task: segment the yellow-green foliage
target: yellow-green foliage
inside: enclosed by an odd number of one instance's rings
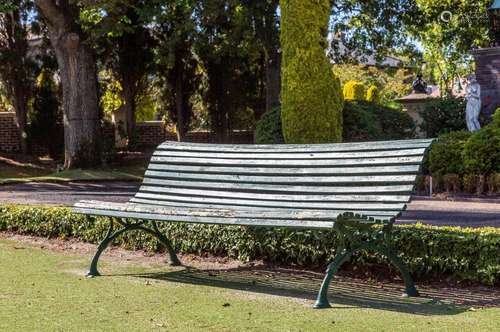
[[[380,103],[380,92],[377,86],[376,85],[372,85],[367,89],[366,99],[368,102],[377,103],[377,104]]]
[[[344,99],[347,101],[360,101],[365,100],[365,87],[363,83],[359,81],[348,81],[344,86],[343,91]]]
[[[411,85],[406,82],[413,80],[413,75],[410,71],[403,68],[391,68],[387,67],[381,68],[373,66],[346,64],[334,64],[332,67],[335,75],[340,79],[342,87],[350,80],[355,80],[363,82],[365,86],[376,85],[380,88],[380,93],[381,103],[387,103],[404,96],[411,92]]]
[[[331,9],[331,2],[327,0],[281,0],[281,30],[282,64],[281,117],[283,133],[286,143],[321,143],[342,141],[342,116],[343,100],[341,92],[340,82],[331,69],[331,65],[325,54],[327,30]]]

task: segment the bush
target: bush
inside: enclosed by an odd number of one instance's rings
[[[257,122],[256,126],[255,135],[255,142],[258,144],[283,144],[284,142],[281,125],[281,117],[279,108],[276,108],[262,115],[261,119]]]
[[[281,109],[282,127],[286,143],[324,143],[342,141],[342,114],[343,100],[340,82],[331,69],[331,65],[325,53],[327,46],[327,31],[331,10],[331,3],[327,0],[320,0],[312,2],[307,0],[285,0],[280,2],[281,6],[281,24],[282,70]]]
[[[415,126],[412,120],[407,114],[395,109],[389,108],[378,104],[370,103],[363,101],[346,101],[344,106],[343,117],[344,124],[343,133],[343,139],[347,142],[363,141],[384,140],[413,138]]]
[[[171,239],[176,250],[185,253],[225,255],[243,260],[263,259],[272,262],[305,266],[323,266],[333,257],[337,241],[333,231],[301,231],[286,229],[254,228],[249,227],[194,225],[182,223],[161,223],[159,228]],[[402,254],[401,258],[407,263],[412,274],[418,278],[430,278],[452,276],[459,279],[483,283],[489,285],[498,285],[500,278],[500,257],[497,252],[500,242],[500,228],[467,228],[426,226],[418,225],[398,225],[394,227],[393,237],[394,245]],[[46,237],[73,238],[94,243],[102,239],[107,229],[107,218],[76,215],[67,208],[57,208],[9,205],[0,207],[0,230]],[[160,245],[146,233],[130,232],[117,239],[116,243],[127,248],[137,249],[141,248],[158,251]],[[372,252],[363,252],[353,257],[352,263],[358,265],[388,263]]]
[[[368,88],[366,96],[366,101],[374,103],[379,104],[381,99],[380,96],[380,92],[377,86],[376,85],[372,85]]]
[[[63,117],[58,98],[56,84],[53,78],[54,74],[50,69],[43,68],[37,78],[35,93],[33,100],[33,110],[29,113],[30,122],[28,130],[30,143],[32,145],[36,143],[46,148],[52,158],[56,159],[62,155],[64,147],[64,140]]]
[[[455,131],[466,130],[465,112],[466,106],[466,102],[464,98],[444,97],[446,98],[437,98],[428,102],[421,113],[422,119],[422,123],[420,126],[421,130],[427,134],[427,137],[438,137],[439,135]]]
[[[433,143],[429,152],[428,165],[428,169],[433,176],[452,174],[463,175],[465,171],[462,155],[464,150],[464,146],[471,135],[468,131],[457,131],[439,136],[437,140]]]
[[[412,79],[412,74],[403,68],[396,68],[368,66],[363,65],[343,64],[335,63],[332,67],[334,72],[341,82],[341,86],[344,86],[347,82],[352,80],[361,81],[366,86],[376,85],[380,88],[381,103],[386,104],[392,102],[396,99],[408,95],[411,91],[411,85],[405,83]]]
[[[358,81],[348,81],[344,86],[343,90],[344,100],[349,101],[362,101],[366,99],[365,88],[364,84],[362,82]]]
[[[463,157],[465,168],[468,173],[475,174],[485,175],[500,171],[500,126],[496,126],[494,122],[478,131],[473,133],[469,139],[465,144],[464,148]]]

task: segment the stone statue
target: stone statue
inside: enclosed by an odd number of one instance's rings
[[[467,85],[465,91],[465,96],[467,100],[466,113],[466,121],[468,130],[472,132],[479,130],[481,127],[479,121],[479,116],[481,108],[481,88],[474,74],[472,74],[467,77]]]
[[[417,78],[413,83],[412,88],[413,86],[413,93],[418,94],[427,94],[427,83],[423,80],[422,75],[423,74],[419,74],[418,73]]]

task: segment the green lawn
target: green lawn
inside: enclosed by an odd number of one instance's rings
[[[4,161],[0,160],[0,184],[10,184],[28,182],[57,182],[80,181],[107,181],[111,180],[118,181],[141,181],[146,168],[146,160],[141,160],[127,161],[111,165],[105,168],[90,170],[85,170],[77,169],[58,172],[48,167],[43,167],[28,163],[8,163]]]
[[[316,281],[308,282],[307,278],[295,284],[279,277],[271,284],[252,281],[237,272],[211,277],[202,271],[160,266],[148,266],[104,260],[104,271],[108,276],[90,279],[82,277],[89,259],[85,256],[65,255],[32,247],[24,243],[0,239],[0,331],[88,331],[95,330],[118,331],[146,330],[171,331],[321,331],[420,331],[424,330],[455,331],[500,331],[500,308],[479,309],[472,311],[467,307],[454,306],[422,298],[415,300],[406,300],[396,297],[387,298],[376,293],[363,295],[354,291],[338,296],[338,302],[333,309],[315,310],[310,308],[312,294],[309,290],[317,289]],[[292,291],[297,285],[302,285],[307,289]]]

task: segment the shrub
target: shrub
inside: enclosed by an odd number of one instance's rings
[[[380,96],[380,92],[377,86],[376,85],[372,85],[368,88],[366,96],[366,101],[374,103],[379,104],[381,99]]]
[[[463,175],[465,172],[464,163],[462,157],[465,145],[471,134],[467,131],[459,131],[441,135],[432,145],[429,154],[428,163],[428,169],[433,176],[451,174]]]
[[[230,226],[222,226],[194,225],[182,223],[159,223],[160,230],[171,239],[176,250],[185,253],[225,255],[243,260],[262,259],[272,262],[305,266],[323,266],[332,258],[337,241],[333,231],[301,231],[285,229],[257,228]],[[432,278],[452,275],[457,278],[492,285],[498,284],[500,279],[500,257],[497,252],[500,242],[500,228],[468,228],[427,226],[417,225],[398,225],[394,227],[393,236],[394,245],[402,254],[401,258],[406,262],[414,276]],[[0,230],[45,237],[74,238],[94,243],[102,239],[107,229],[108,218],[76,215],[67,208],[53,208],[45,207],[8,205],[0,207]],[[158,251],[159,245],[156,240],[144,233],[130,232],[117,239],[115,243],[128,248],[137,249],[141,248]],[[362,252],[353,258],[352,263],[360,266],[369,263],[388,263],[372,252]]]
[[[343,135],[343,139],[348,142],[359,141],[387,140],[412,138],[414,133],[415,126],[412,120],[407,114],[400,111],[377,104],[360,101],[346,101],[344,106],[343,117],[344,124]]]
[[[368,67],[364,65],[343,64],[335,63],[332,67],[334,72],[341,82],[341,86],[344,86],[347,82],[352,80],[361,81],[366,86],[377,85],[380,90],[381,102],[385,104],[391,102],[400,97],[403,97],[411,92],[411,85],[404,83],[412,79],[412,75],[406,69],[402,68],[377,67],[373,66]]]
[[[255,142],[258,144],[280,144],[284,143],[284,140],[282,132],[281,123],[280,108],[275,108],[270,111],[262,115],[261,119],[257,122],[256,126],[255,137]]]
[[[491,194],[500,194],[500,173],[494,173],[489,176],[487,181],[488,187],[488,193]]]
[[[463,157],[465,168],[468,173],[485,175],[495,172],[500,172],[500,126],[497,126],[493,123],[473,133],[469,139],[465,144],[464,148]]]
[[[363,83],[359,81],[348,81],[344,86],[343,90],[344,100],[349,101],[362,101],[366,99],[365,96],[366,96],[365,91],[365,87]]]
[[[428,102],[421,113],[422,119],[422,123],[420,126],[421,130],[427,134],[427,137],[437,137],[442,134],[466,129],[465,112],[466,106],[466,102],[464,98],[444,97],[446,98],[437,98]]]
[[[33,110],[29,113],[30,122],[28,131],[29,133],[29,140],[32,145],[36,142],[47,149],[51,157],[55,159],[62,155],[64,147],[64,132],[62,120],[63,116],[57,94],[57,88],[53,78],[54,74],[51,70],[43,68],[37,78],[35,93],[33,100]]]
[[[327,31],[329,19],[331,12],[331,3],[327,0],[320,0],[312,2],[307,0],[280,0],[281,10],[281,25],[282,71],[281,112],[283,133],[286,143],[318,143],[337,142],[342,139],[342,114],[343,100],[339,80],[333,73],[330,62],[327,58],[325,52],[327,45]]]

